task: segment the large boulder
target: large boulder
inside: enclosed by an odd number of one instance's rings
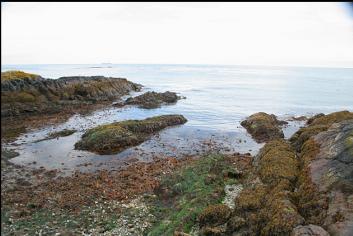
[[[142,108],[148,109],[157,108],[164,104],[169,104],[176,103],[176,101],[182,98],[176,94],[176,93],[168,91],[167,91],[163,93],[151,92],[147,92],[141,95],[134,97],[128,98],[125,102],[125,104],[130,105],[137,105]]]
[[[287,122],[283,121],[279,121],[276,116],[272,114],[270,115],[266,113],[262,112],[259,112],[254,114],[250,116],[245,120],[241,122],[241,124],[251,135],[255,140],[255,141],[259,143],[264,142],[268,142],[268,141],[284,137],[284,134],[280,126],[287,123]]]
[[[87,150],[101,154],[112,154],[120,152],[129,147],[138,145],[148,139],[153,134],[167,127],[186,123],[188,121],[181,115],[164,115],[140,120],[130,120],[99,126],[86,131],[83,135],[81,140],[75,144],[75,149]]]

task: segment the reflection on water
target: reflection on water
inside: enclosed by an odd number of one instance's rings
[[[180,100],[177,104],[149,110],[132,107],[118,108],[109,108],[95,112],[87,116],[76,115],[63,124],[34,131],[20,137],[15,144],[21,155],[13,159],[13,162],[38,167],[43,166],[49,168],[93,170],[100,167],[113,168],[125,162],[136,160],[147,160],[159,155],[178,156],[196,154],[219,149],[223,152],[248,152],[255,153],[261,145],[256,144],[239,124],[246,116],[259,111],[271,113],[284,117],[316,114],[320,112],[327,113],[340,110],[353,110],[353,69],[315,68],[228,66],[156,65],[118,65],[110,64],[108,68],[101,65],[20,65],[2,66],[2,70],[17,69],[51,78],[74,75],[98,75],[124,77],[134,82],[145,85],[144,91],[150,90],[159,91],[174,91],[187,98]],[[140,119],[163,114],[182,114],[189,120],[185,125],[164,130],[157,136],[135,148],[131,148],[117,155],[100,156],[87,152],[73,150],[73,146],[85,130],[100,124],[129,119]],[[50,132],[61,130],[65,128],[76,129],[80,131],[68,137],[32,143],[43,138]],[[292,122],[283,130],[287,138],[303,123],[299,122]]]

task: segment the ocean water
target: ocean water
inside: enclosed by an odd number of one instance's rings
[[[122,77],[145,86],[143,92],[151,90],[156,91],[174,91],[187,98],[174,105],[163,106],[157,109],[147,110],[134,107],[116,108],[109,108],[95,112],[88,116],[76,115],[63,124],[32,131],[20,137],[15,143],[21,155],[13,159],[14,163],[29,165],[35,168],[41,166],[66,170],[72,170],[85,165],[97,170],[97,166],[114,167],[129,159],[150,159],[157,155],[179,156],[203,153],[210,150],[206,147],[217,146],[220,152],[248,152],[255,154],[262,145],[256,144],[240,125],[240,121],[244,119],[250,114],[261,111],[275,114],[281,118],[285,119],[292,116],[311,115],[322,112],[327,113],[342,110],[353,110],[353,68],[315,68],[293,67],[237,66],[191,65],[128,65],[106,64],[82,65],[2,65],[2,71],[11,70],[21,70],[54,79],[63,76],[90,75],[99,75],[117,77]],[[86,129],[101,124],[128,119],[140,119],[162,114],[182,114],[189,120],[185,125],[168,129],[137,147],[129,149],[117,155],[98,156],[91,153],[73,150],[73,145]],[[78,128],[79,132],[68,137],[40,142],[35,142],[54,130],[60,130],[65,128]],[[304,123],[298,122],[290,122],[289,126],[283,130],[287,138]]]
[[[17,69],[39,74],[47,78],[57,78],[62,76],[81,75],[97,75],[123,77],[157,91],[172,90],[188,98],[180,102],[176,106],[164,108],[169,112],[181,113],[188,117],[193,124],[219,129],[223,128],[228,129],[234,122],[254,112],[263,111],[281,115],[306,115],[321,112],[326,113],[344,109],[353,110],[353,68],[315,68],[293,67],[225,66],[189,65],[129,65],[100,64],[96,65],[3,65],[2,71],[13,69]]]

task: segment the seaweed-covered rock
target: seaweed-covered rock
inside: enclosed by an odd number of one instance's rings
[[[163,93],[151,92],[147,92],[141,95],[134,97],[128,98],[125,102],[125,104],[130,105],[137,105],[142,108],[148,109],[157,108],[161,106],[163,104],[167,104],[176,103],[181,97],[176,95],[176,93],[168,91],[167,91]]]
[[[125,79],[99,76],[92,76],[88,77],[84,76],[64,77],[57,79],[45,79],[40,76],[18,71],[1,72],[1,117],[24,115],[55,113],[59,112],[63,109],[76,107],[85,104],[92,104],[101,101],[111,101],[119,98],[127,94],[132,91],[139,91],[141,86]]]
[[[299,164],[294,151],[288,142],[282,139],[271,141],[264,146],[261,150],[258,156],[258,172],[261,179],[264,183],[275,186],[286,180],[290,182],[290,183],[294,183],[298,174],[299,168]]]
[[[22,71],[6,71],[1,73],[1,82],[6,81],[15,80],[19,80],[32,79],[30,80],[42,79],[42,77],[38,75],[24,72]]]
[[[268,114],[263,112],[259,112],[254,114],[250,116],[245,120],[241,122],[241,124],[251,135],[255,140],[257,143],[266,142],[275,139],[284,137],[283,131],[281,130],[280,126],[287,123],[288,122],[277,120],[276,116],[272,114],[270,115]]]
[[[227,206],[223,204],[219,204],[217,205],[211,205],[204,209],[199,216],[199,223],[201,227],[206,225],[209,226],[217,226],[226,223],[229,218],[231,213],[231,209]]]
[[[84,133],[81,140],[75,144],[75,149],[87,150],[101,154],[112,154],[117,153],[129,147],[138,145],[148,139],[153,134],[169,126],[179,125],[188,122],[182,115],[163,115],[141,120],[130,120],[103,125],[90,129]]]
[[[328,232],[333,235],[350,235],[353,231],[353,208],[351,202],[353,194],[353,119],[349,119],[331,125],[327,130],[311,137],[302,145],[300,155],[304,166],[298,182],[299,186],[298,191],[299,200],[298,203],[299,209],[306,218],[308,223],[324,225]],[[333,122],[327,116],[324,122]],[[315,121],[310,125],[315,125]]]
[[[290,140],[292,144],[296,149],[299,152],[304,143],[311,137],[321,132],[325,131],[334,123],[336,123],[344,120],[353,119],[353,113],[348,111],[339,111],[341,112],[336,112],[325,115],[321,113],[311,118],[307,121],[308,126],[300,129],[290,138]]]
[[[273,141],[268,142],[260,151],[255,162],[254,175],[259,177],[259,180],[253,184],[248,184],[235,200],[235,209],[233,219],[244,219],[244,221],[240,221],[235,224],[230,221],[227,224],[227,230],[231,232],[244,230],[249,231],[247,235],[289,235],[293,228],[300,224],[304,223],[304,218],[299,214],[296,206],[292,200],[291,193],[296,183],[296,179],[299,171],[299,164],[296,157],[295,152],[291,147],[289,143],[282,139],[278,139]]]

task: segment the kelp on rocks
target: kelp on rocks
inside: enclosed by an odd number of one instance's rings
[[[86,131],[83,135],[81,140],[75,144],[75,148],[81,150],[87,150],[101,154],[112,154],[117,153],[129,147],[138,145],[148,139],[153,134],[161,130],[170,126],[179,125],[183,124],[187,122],[186,118],[181,115],[164,115],[140,120],[130,120],[99,126]]]

